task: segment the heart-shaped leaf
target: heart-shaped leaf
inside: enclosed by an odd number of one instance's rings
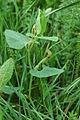
[[[12,74],[13,74],[14,62],[12,58],[8,59],[0,68],[0,91],[4,88],[7,83],[11,78]]]
[[[40,78],[50,77],[51,76],[60,74],[64,72],[64,70],[63,69],[59,69],[46,66],[43,66],[43,69],[40,71],[34,69],[30,70],[30,74],[33,76]]]
[[[10,30],[6,30],[5,32],[6,40],[9,46],[10,47],[16,49],[21,49],[26,46],[29,42],[30,41],[29,37],[27,37],[22,34],[21,33]]]

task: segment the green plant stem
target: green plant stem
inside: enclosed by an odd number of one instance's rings
[[[48,55],[39,62],[35,67],[36,71],[39,67],[39,66],[47,60],[48,60],[48,59],[52,54],[50,50],[48,50]]]
[[[32,81],[32,74],[30,78],[29,89],[29,99],[31,99],[31,93]],[[30,69],[32,69],[30,57],[30,48],[28,46],[28,60]]]
[[[31,74],[30,78],[29,89],[29,99],[33,107],[35,108],[35,106],[31,98],[31,94],[32,82],[32,78],[33,78]],[[30,57],[31,45],[30,48],[28,46],[28,60],[30,69],[32,69]]]
[[[32,69],[32,67],[30,57],[30,52],[34,44],[37,39],[35,39],[33,43],[32,42],[31,46],[28,46],[28,60],[30,69]],[[29,89],[29,97],[30,101],[32,101],[31,98],[31,94],[32,82],[32,78],[33,80],[32,74],[30,78]]]
[[[31,100],[31,94],[32,82],[32,74],[30,78],[29,89],[29,97]]]
[[[30,57],[30,48],[28,48],[28,60],[30,69],[32,69]]]

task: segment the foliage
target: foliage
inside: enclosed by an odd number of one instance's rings
[[[4,88],[7,83],[11,78],[12,77],[14,64],[13,59],[10,59],[6,61],[0,68],[0,91]]]
[[[14,31],[6,30],[5,32],[6,40],[11,48],[20,49],[21,49],[29,43],[30,39],[27,37],[26,37],[23,35],[19,33]]]
[[[54,68],[51,68],[47,66],[43,66],[43,69],[40,71],[38,71],[34,69],[29,72],[34,76],[41,78],[48,77],[55,75],[60,74],[64,71],[63,70]]]
[[[6,76],[4,77],[5,79],[0,78],[4,85],[1,89],[0,98],[0,119],[5,120],[11,120],[15,119],[24,120],[63,120],[67,119],[71,120],[75,120],[79,119],[80,109],[80,89],[79,91],[80,79],[79,65],[80,63],[80,34],[79,36],[80,30],[80,0],[52,0],[54,1],[48,0],[34,0],[36,1],[30,0],[0,0],[0,58],[0,69],[2,77],[3,75],[3,71]],[[14,66],[14,74],[13,71],[13,66]],[[15,66],[13,64],[15,63]],[[14,58],[14,63],[13,61]],[[13,77],[12,75],[13,72]]]

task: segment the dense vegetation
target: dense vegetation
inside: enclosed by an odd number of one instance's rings
[[[79,120],[80,112],[80,85],[80,48],[80,0],[22,0],[0,0],[0,120]]]

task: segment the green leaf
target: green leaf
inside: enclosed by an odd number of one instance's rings
[[[45,40],[52,41],[58,42],[56,41],[58,41],[58,37],[52,36],[53,37],[42,36],[38,38]]]
[[[40,16],[40,10],[39,8],[39,13],[37,18],[36,21],[36,30],[37,34],[40,34],[41,33],[41,29]]]
[[[45,15],[43,11],[39,9],[39,13],[36,21],[36,26],[35,24],[36,28],[37,35],[42,34],[46,31],[46,26],[47,24]]]
[[[42,34],[46,31],[47,21],[46,23],[46,18],[44,12],[40,10],[41,14],[40,12],[40,16],[41,28],[41,34],[44,35]]]
[[[57,42],[58,41],[58,37],[54,36],[50,37],[44,36],[35,36],[35,35],[31,33],[28,33],[25,35],[33,38],[45,40]]]
[[[16,49],[21,49],[26,46],[29,42],[30,41],[29,37],[27,37],[20,33],[10,30],[6,30],[5,32],[6,40],[9,46],[10,47]]]
[[[33,76],[40,78],[50,77],[51,76],[60,74],[64,72],[64,70],[62,69],[52,68],[47,66],[43,66],[43,69],[40,71],[34,69],[30,70],[30,74]]]
[[[52,8],[49,8],[45,10],[45,15],[49,14],[51,12]]]
[[[0,68],[0,91],[5,87],[7,83],[11,78],[12,74],[13,74],[14,62],[12,58],[8,59]]]
[[[5,86],[2,90],[2,92],[9,95],[15,93],[15,91],[13,90],[15,89],[16,91],[20,89],[20,87],[14,87],[14,88],[14,89],[10,86]]]

